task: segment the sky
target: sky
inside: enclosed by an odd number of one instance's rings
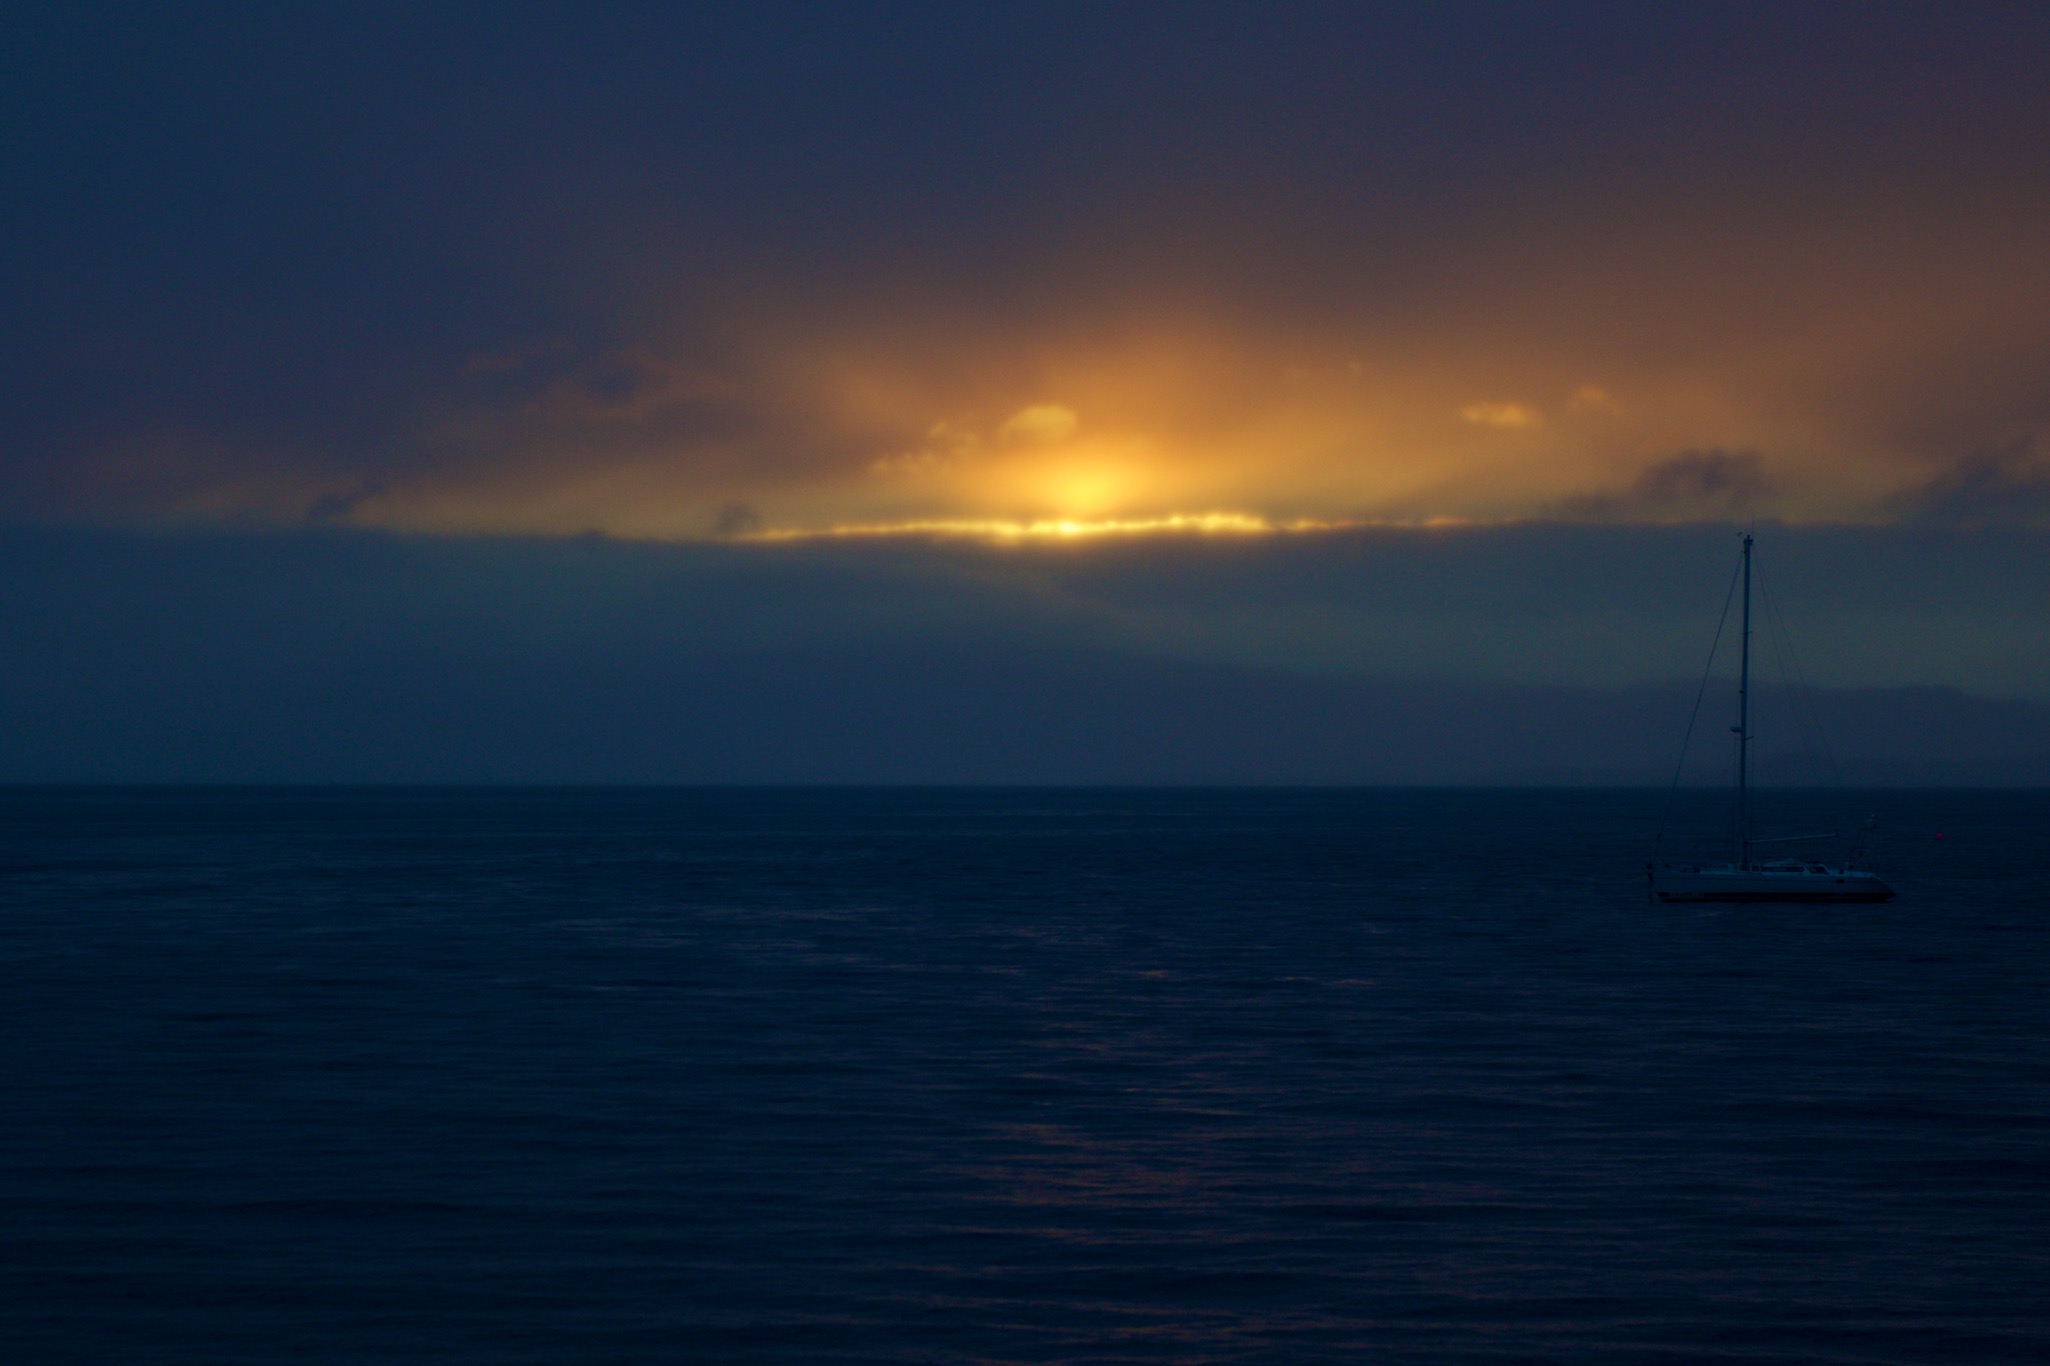
[[[682,648],[707,679],[780,658],[1011,660],[1010,672],[1079,653],[1136,670],[1244,670],[1272,679],[1486,688],[1627,688],[1698,676],[1740,527],[1751,527],[1817,683],[2050,702],[2050,87],[2050,13],[2032,5],[421,6],[108,8],[12,7],[0,48],[0,551],[15,590],[0,611],[41,648],[0,667],[0,695],[50,721],[0,760],[0,775],[341,774],[301,742],[381,724],[348,709],[271,722],[241,767],[87,744],[114,712],[178,726],[171,677],[203,696],[278,665],[280,626],[258,600],[296,603],[291,631],[328,641],[327,688],[354,697],[442,611],[431,640],[455,673],[533,689],[542,654],[659,676]],[[607,701],[589,686],[552,711],[540,696],[446,776],[615,772],[576,757]],[[722,724],[764,734],[822,714],[822,691]],[[437,775],[424,740],[393,744],[390,772]],[[515,752],[540,726],[557,767]]]

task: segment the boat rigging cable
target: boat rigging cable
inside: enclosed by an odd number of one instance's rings
[[[1793,700],[1792,714],[1811,782],[1836,795],[1838,823],[1861,830],[1849,849],[1854,862],[1867,862],[1875,852],[1878,827],[1877,814],[1866,817],[1861,826],[1841,804],[1849,789],[1822,718],[1822,706],[1802,664],[1770,580],[1762,572],[1757,576],[1765,613],[1768,640]]]
[[[1771,858],[1754,862],[1753,847],[1837,838],[1836,833],[1753,838],[1752,831],[1750,746],[1755,734],[1752,723],[1754,536],[1744,533],[1739,569],[1726,598],[1668,795],[1668,810],[1674,808],[1701,707],[1727,625],[1735,579],[1743,581],[1743,647],[1737,678],[1737,723],[1730,728],[1736,741],[1735,803],[1729,862],[1663,866],[1654,861],[1645,865],[1649,896],[1657,903],[1716,904],[1801,903],[1819,905],[1877,904],[1894,899],[1895,889],[1867,867],[1861,867],[1862,853],[1834,863],[1812,858]],[[1775,603],[1768,608],[1765,629],[1781,662],[1783,684],[1789,672],[1799,676],[1798,659],[1788,668],[1790,647]],[[1790,713],[1797,740],[1806,722],[1820,719],[1801,715],[1813,700],[1797,687]]]
[[[1784,683],[1788,685],[1793,702],[1792,714],[1804,761],[1820,757],[1821,767],[1819,772],[1810,764],[1809,776],[1819,786],[1839,791],[1845,787],[1842,772],[1821,721],[1821,707],[1801,663],[1769,579],[1760,571],[1758,579],[1767,628],[1767,637]]]
[[[1730,608],[1743,566],[1741,561],[1733,571],[1709,654],[1689,719],[1677,763],[1664,805],[1666,818],[1670,819],[1691,744],[1691,738],[1713,669],[1721,637],[1726,627]],[[1653,838],[1655,847],[1663,841],[1662,826]]]

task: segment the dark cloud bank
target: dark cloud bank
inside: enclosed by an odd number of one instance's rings
[[[786,783],[1662,783],[1669,777],[1727,572],[1728,529],[1535,528],[1430,536],[1408,533],[1279,544],[1109,547],[1078,555],[925,545],[808,549],[638,545],[604,541],[420,540],[360,534],[170,538],[48,532],[0,534],[0,626],[11,646],[0,663],[0,780]],[[2018,613],[2044,601],[2041,537],[1960,552],[1937,531],[1778,533],[1773,564],[1817,621],[1895,613],[1901,658],[1874,656],[1816,699],[1844,778],[1852,783],[2050,783],[2050,706],[1972,695],[1946,683],[1988,673],[1983,651],[2043,649],[2004,619],[1945,614],[1962,577],[2007,578]],[[1302,637],[1270,649],[1262,623],[1305,614],[1331,619],[1333,637],[1383,643],[1317,676],[1277,666],[1302,654]],[[1826,773],[1795,756],[1793,709],[1770,683],[1761,690],[1760,767],[1766,782],[1806,783]],[[1689,773],[1718,781],[1726,704],[1712,692]],[[1564,653],[1540,660],[1532,643],[1552,639]]]

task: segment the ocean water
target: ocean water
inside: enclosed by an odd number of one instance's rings
[[[1682,909],[1647,905],[1642,874],[1658,793],[1551,792],[9,790],[0,805],[0,1337],[15,1362],[1937,1362],[2050,1361],[2050,794],[1935,792],[1874,795],[1901,899],[1885,907]],[[1713,829],[1720,799],[1683,794],[1678,827]]]

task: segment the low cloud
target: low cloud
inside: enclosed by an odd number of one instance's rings
[[[982,439],[974,432],[946,422],[937,422],[927,429],[924,443],[915,448],[875,459],[866,467],[870,474],[884,477],[920,474],[973,457],[982,447]]]
[[[498,350],[476,352],[467,357],[462,367],[465,376],[480,377],[512,375],[555,360],[570,350],[567,338],[551,337],[536,341],[509,346]]]
[[[1606,389],[1593,385],[1583,385],[1574,391],[1567,403],[1568,410],[1575,413],[1613,415],[1621,413],[1622,405]]]
[[[722,402],[737,397],[737,386],[730,380],[676,363],[644,350],[620,350],[595,358],[556,377],[545,387],[536,405],[552,421],[571,424],[639,422],[674,406]]]
[[[987,439],[978,429],[944,421],[931,424],[919,446],[875,459],[866,466],[868,474],[885,477],[913,476],[961,466],[1002,446],[1054,445],[1073,436],[1079,427],[1079,416],[1073,409],[1058,403],[1032,404],[1013,413]]]
[[[363,504],[384,492],[382,483],[366,482],[347,492],[332,492],[316,496],[305,509],[305,521],[310,524],[325,524],[346,521]]]
[[[1073,435],[1080,421],[1075,411],[1061,404],[1048,403],[1032,405],[1020,410],[1007,419],[998,430],[998,438],[1009,441],[1027,441],[1047,443],[1063,440]]]
[[[763,524],[760,514],[753,506],[744,502],[735,502],[727,505],[719,513],[714,524],[715,534],[723,538],[743,537],[759,531]]]
[[[1477,402],[1465,406],[1460,413],[1463,420],[1476,425],[1512,429],[1530,428],[1543,423],[1543,416],[1534,409],[1516,402]]]
[[[1569,499],[1555,506],[1557,514],[1572,520],[1630,520],[1683,521],[1742,516],[1752,512],[1774,488],[1758,452],[1710,448],[1685,451],[1643,467],[1626,491]]]
[[[2050,463],[2037,452],[2033,442],[2021,442],[2003,449],[1977,452],[1954,462],[1927,481],[1903,491],[1891,501],[1890,511],[1904,520],[1955,526],[1994,524],[2037,524],[2050,520]]]

